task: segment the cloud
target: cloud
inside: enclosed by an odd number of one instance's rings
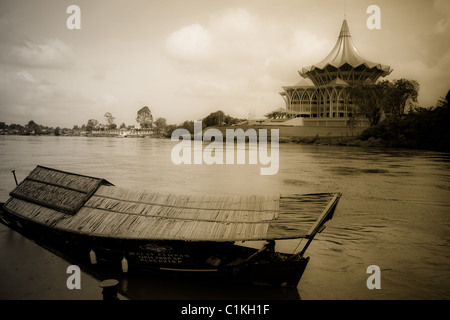
[[[89,112],[93,102],[88,99],[81,93],[66,89],[51,81],[41,79],[32,72],[26,70],[16,71],[8,71],[0,67],[0,117],[1,121],[26,124],[29,120],[35,120],[37,123],[45,125],[70,125],[71,121],[80,122],[85,120],[82,114]]]
[[[317,61],[317,54],[320,54],[324,52],[323,49],[328,49],[328,47],[330,52],[333,47],[329,47],[330,43],[327,39],[320,39],[314,34],[308,31],[302,30],[298,30],[294,32],[290,51],[294,53],[300,54],[300,53],[308,59],[313,58]]]
[[[447,17],[450,13],[450,2],[447,0],[434,0],[433,2],[433,6],[437,11],[442,13],[443,15],[447,15]]]
[[[216,16],[216,15],[211,16],[209,28],[214,37],[214,46],[216,50],[216,53],[224,53],[228,55],[237,53],[240,56],[254,53],[257,50],[264,44],[263,37],[263,26],[258,18],[246,10],[238,8],[227,10],[220,15]]]
[[[397,72],[396,74],[402,76],[390,76],[391,79],[405,78],[407,79],[418,80],[420,85],[419,96],[419,105],[423,107],[427,107],[435,105],[439,97],[444,96],[448,91],[450,89],[448,72],[443,72],[443,70],[450,70],[450,51],[447,51],[445,55],[442,56],[434,66],[430,66],[421,59],[411,60],[398,60],[395,65]]]
[[[239,116],[246,116],[251,107],[267,105],[265,113],[284,104],[283,100],[278,94],[282,86],[298,80],[297,70],[305,66],[308,61],[317,62],[317,55],[326,55],[331,48],[329,40],[322,40],[314,33],[294,28],[288,28],[262,18],[242,8],[232,8],[210,16],[208,23],[188,25],[173,32],[167,37],[166,46],[172,63],[179,74],[173,84],[179,94],[187,98],[196,99],[196,109],[209,110],[218,106],[239,112]]]
[[[442,34],[448,31],[447,30],[450,24],[450,20],[447,18],[443,18],[436,22],[435,26],[434,27],[434,33],[441,34]]]
[[[98,81],[105,81],[107,77],[107,71],[109,68],[105,65],[97,65],[93,67],[92,66],[93,72],[91,78]]]
[[[244,75],[261,77],[267,72],[272,76],[279,78],[289,70],[295,73],[295,68],[300,68],[309,62],[316,62],[318,55],[326,55],[331,48],[330,42],[325,39],[321,39],[315,34],[306,30],[286,29],[270,21],[265,20],[242,8],[233,8],[215,15],[211,15],[209,22],[203,26],[196,24],[183,27],[170,34],[166,43],[169,54],[180,67],[197,74],[206,73],[214,73],[223,78]],[[184,63],[187,61],[195,63],[194,65]]]
[[[167,49],[171,57],[177,59],[181,62],[189,61],[196,63],[196,68],[200,66],[212,72],[229,71],[231,66],[241,65],[247,65],[249,61],[262,56],[267,50],[268,43],[264,39],[265,33],[263,29],[267,27],[255,16],[243,9],[236,8],[227,10],[218,15],[211,15],[208,23],[203,26],[199,24],[188,25],[177,30],[170,34],[166,42]]]
[[[222,84],[216,82],[208,81],[204,79],[197,79],[192,81],[189,86],[184,87],[180,93],[187,95],[197,96],[202,97],[221,96],[225,96],[230,94],[228,87]]]
[[[312,64],[318,63],[332,50],[332,42],[326,39],[319,39],[319,37],[313,33],[305,30],[295,30],[286,43],[282,43],[278,45],[277,49],[272,56],[265,61],[267,71],[270,76],[281,81],[292,81],[296,82],[300,79],[297,71]],[[292,83],[283,83],[283,85],[294,84]]]
[[[166,44],[169,52],[172,56],[184,60],[201,59],[207,57],[210,51],[211,43],[211,37],[208,30],[204,29],[200,24],[193,24],[192,25],[186,26],[172,33],[167,40]]]
[[[10,47],[6,55],[6,62],[22,66],[38,68],[51,68],[49,69],[69,68],[75,64],[75,55],[71,47],[58,39],[48,39],[41,43],[37,43],[30,41],[25,41],[23,44]]]
[[[18,72],[17,71],[16,76],[17,78],[23,80],[34,83],[36,83],[36,81],[32,75],[27,71],[25,70],[23,70]]]
[[[440,14],[444,16],[444,17],[435,22],[433,29],[433,32],[437,34],[443,34],[448,32],[449,31],[450,21],[450,2],[447,0],[434,0],[433,5],[434,9]]]
[[[118,105],[120,102],[120,100],[115,96],[111,94],[106,92],[102,96],[97,98],[95,104],[92,106],[95,108],[101,107],[100,108],[106,107],[110,107]]]
[[[244,9],[240,8],[232,8],[227,10],[220,15],[211,17],[213,28],[220,32],[237,35],[241,34],[245,34],[252,33],[257,29],[256,25],[258,21],[257,17],[252,14],[248,11]]]

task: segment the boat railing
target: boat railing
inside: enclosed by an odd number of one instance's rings
[[[294,259],[298,257],[302,257],[305,253],[307,249],[316,235],[324,230],[326,226],[324,225],[333,215],[335,209],[339,200],[342,195],[341,193],[336,193],[332,199],[325,208],[307,233],[304,239],[299,242],[299,245],[306,240],[306,242],[302,249],[298,253],[293,255],[290,259]]]

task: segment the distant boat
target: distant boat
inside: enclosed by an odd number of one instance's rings
[[[340,198],[340,193],[277,195],[178,195],[153,192],[139,192],[118,187],[103,179],[71,173],[41,166],[37,166],[10,194],[10,199],[2,206],[1,217],[3,223],[29,237],[39,239],[64,251],[68,255],[103,265],[125,265],[130,271],[143,268],[158,271],[219,277],[239,281],[284,285],[293,287],[297,286],[309,260],[304,253],[317,233],[322,231],[326,222],[331,219]],[[285,239],[298,239],[301,246],[294,253],[277,252],[276,242]]]
[[[121,130],[119,134],[116,136],[119,138],[123,138],[127,137],[130,133],[129,131],[125,131]]]

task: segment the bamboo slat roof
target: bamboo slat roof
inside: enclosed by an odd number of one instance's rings
[[[70,173],[41,166],[37,166],[24,181],[10,193],[11,196],[48,207],[56,209],[69,214],[75,214],[96,190],[102,183],[107,184],[111,184],[103,179],[96,178]]]
[[[105,180],[68,173],[38,166],[16,189],[11,192],[11,197],[4,206],[6,210],[21,217],[56,229],[100,237],[110,237],[122,239],[180,240],[193,241],[232,241],[282,239],[305,237],[320,215],[334,198],[334,194],[288,195],[238,195],[234,196],[218,195],[179,195],[150,192],[140,192],[114,186]]]

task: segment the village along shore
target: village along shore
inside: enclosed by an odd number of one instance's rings
[[[417,108],[400,117],[389,117],[372,126],[365,128],[337,127],[316,128],[310,131],[307,127],[298,127],[277,125],[249,124],[248,121],[226,116],[220,111],[211,114],[203,119],[203,131],[212,128],[217,128],[224,134],[227,128],[235,130],[240,128],[246,132],[250,129],[258,130],[264,128],[269,132],[273,129],[279,129],[279,143],[294,143],[322,145],[397,148],[419,149],[450,152],[450,133],[448,129],[450,125],[450,90],[444,98],[440,100],[436,107],[430,108]],[[71,129],[58,127],[54,128],[40,125],[31,120],[26,126],[15,124],[7,125],[0,121],[0,135],[34,135],[67,136],[106,137],[131,138],[171,138],[172,132],[177,129],[184,128],[192,135],[194,134],[194,121],[187,121],[179,125],[167,124],[163,121],[156,121],[157,125],[147,129],[138,129],[133,126],[122,126],[118,129],[87,130],[85,126],[75,126]],[[217,121],[218,117],[227,121]],[[216,123],[222,123],[222,125],[213,125]]]

